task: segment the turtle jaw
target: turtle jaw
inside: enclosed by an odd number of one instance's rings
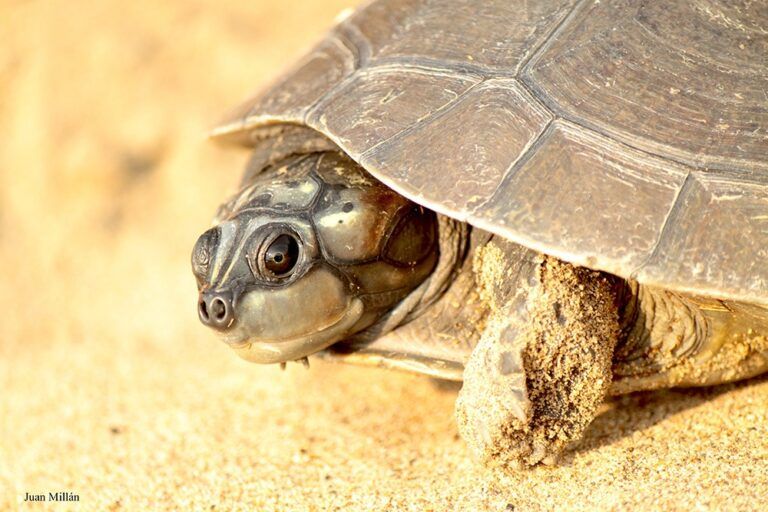
[[[243,359],[252,362],[264,364],[277,363],[301,359],[322,350],[354,333],[357,325],[364,313],[364,307],[362,301],[357,298],[353,298],[341,316],[332,323],[318,330],[286,339],[267,339],[256,336],[237,339],[230,333],[222,335],[223,340]]]
[[[351,335],[364,325],[365,309],[363,301],[350,292],[348,283],[336,272],[327,266],[319,266],[284,286],[276,287],[256,286],[235,296],[232,300],[231,313],[232,321],[226,327],[215,329],[221,340],[231,346],[241,358],[257,363],[278,363],[303,358]],[[215,297],[226,295],[225,291],[211,292]]]

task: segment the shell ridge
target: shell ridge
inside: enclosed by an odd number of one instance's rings
[[[466,74],[462,70],[444,66],[432,66],[424,65],[414,62],[386,62],[374,61],[370,66],[360,69],[358,75],[367,77],[382,73],[387,73],[393,71],[427,75],[435,77],[442,76],[460,80],[479,82],[488,78],[481,74]]]
[[[681,165],[695,168],[699,171],[733,172],[733,166],[728,162],[737,162],[742,165],[753,170],[768,170],[768,162],[764,163],[756,160],[711,157],[676,148],[670,146],[649,141],[649,146],[656,146],[670,151],[654,151],[649,148],[631,143],[632,134],[621,130],[617,130],[566,112],[546,94],[541,94],[535,83],[527,83],[522,76],[523,80],[521,80],[540,102],[557,117],[568,122],[582,130],[586,130],[598,134],[633,150]]]
[[[316,114],[327,102],[338,94],[344,91],[354,80],[360,76],[361,69],[356,69],[343,79],[336,84],[314,102],[307,107],[305,113],[303,121],[307,126],[317,129],[316,122],[320,116]],[[322,132],[324,130],[318,130]]]
[[[693,171],[689,171],[686,176],[682,184],[675,195],[672,206],[667,213],[659,231],[659,235],[656,240],[649,254],[635,269],[630,272],[630,278],[634,280],[645,266],[656,257],[664,237],[679,214],[685,197],[690,191],[695,180]]]
[[[359,67],[366,67],[373,54],[370,42],[365,36],[356,24],[352,21],[353,16],[352,16],[341,23],[334,32],[337,33],[344,32],[343,36],[356,48],[359,58]]]
[[[382,66],[412,66],[430,69],[448,70],[463,75],[479,75],[484,78],[488,79],[497,78],[515,78],[517,73],[494,69],[490,67],[480,64],[474,64],[455,62],[447,62],[429,58],[422,56],[399,56],[375,58],[371,61],[372,65],[377,67]]]
[[[361,69],[362,64],[360,50],[355,43],[346,36],[337,31],[333,31],[328,35],[333,37],[335,43],[339,44],[349,51],[353,58],[352,67],[352,71],[332,87],[313,102],[305,107],[303,118],[304,123],[312,127],[310,120],[315,112],[328,98],[336,93],[336,91],[342,89],[357,76]]]
[[[519,75],[521,78],[528,75],[531,67],[535,65],[553,40],[557,39],[557,36],[569,26],[571,22],[590,0],[577,0],[569,11],[542,40],[531,52],[529,56],[522,60],[519,64]]]
[[[523,150],[518,158],[511,162],[504,174],[504,177],[499,182],[491,195],[483,201],[473,207],[471,211],[467,214],[467,218],[474,223],[475,214],[489,204],[495,197],[499,190],[503,189],[508,182],[512,180],[521,167],[535,154],[554,129],[558,119],[553,117],[547,122],[543,128],[537,136],[531,140]]]
[[[728,73],[739,74],[754,74],[756,70],[756,66],[751,63],[743,64],[744,69],[734,68],[724,68],[721,62],[703,53],[693,52],[692,48],[680,47],[671,47],[668,41],[652,30],[635,16],[631,20],[647,37],[655,42],[661,47],[673,48],[677,52],[684,56],[689,60],[697,62],[707,62],[713,68],[719,68]],[[757,69],[758,73],[761,70]]]
[[[469,93],[487,81],[488,80],[481,80],[472,85],[445,105],[394,134],[380,141],[360,154],[359,162],[362,162],[372,154],[379,148],[389,143],[397,140],[416,130],[422,125],[428,123],[445,115],[458,105]]]

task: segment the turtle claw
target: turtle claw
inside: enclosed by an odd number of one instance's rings
[[[296,361],[294,362],[301,363],[302,365],[305,369],[309,369],[310,368],[310,364],[307,356],[302,358],[294,360]],[[279,363],[281,370],[285,370],[286,368],[287,362],[284,361]]]

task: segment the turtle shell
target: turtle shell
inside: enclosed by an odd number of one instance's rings
[[[231,115],[213,134],[215,138],[249,146],[276,133],[275,125],[304,125],[324,135],[380,180],[403,195],[431,209],[570,262],[678,291],[767,305],[768,294],[768,3],[743,0],[659,1],[653,0],[597,1],[541,0],[537,1],[377,0],[346,18],[284,76]]]

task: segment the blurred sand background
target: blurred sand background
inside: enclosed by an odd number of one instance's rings
[[[293,364],[286,371],[244,363],[197,322],[195,310],[196,292],[188,261],[189,250],[219,204],[237,183],[246,154],[217,148],[205,140],[206,131],[224,112],[274,76],[323,33],[338,12],[355,0],[250,1],[236,0],[133,1],[4,1],[0,2],[0,436],[0,510],[541,510],[562,509],[751,510],[768,503],[768,379],[709,389],[636,394],[608,404],[579,447],[567,455],[562,466],[508,474],[491,474],[472,462],[456,432],[452,415],[456,389],[417,376],[314,362],[309,372]],[[80,503],[22,504],[25,493],[79,493]]]

